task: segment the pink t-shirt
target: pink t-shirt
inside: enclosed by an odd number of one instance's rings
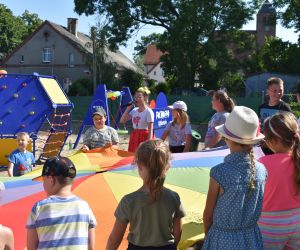
[[[292,209],[300,207],[300,194],[296,195],[296,186],[294,178],[295,172],[295,166],[291,155],[286,153],[276,153],[276,154],[264,156],[259,159],[259,162],[263,163],[267,169],[268,175],[265,187],[263,205],[262,211],[264,212],[279,211]]]

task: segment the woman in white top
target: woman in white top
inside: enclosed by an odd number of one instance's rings
[[[154,114],[151,108],[148,107],[148,97],[150,93],[149,89],[146,87],[140,87],[136,92],[134,97],[135,101],[127,107],[120,120],[121,123],[124,123],[131,119],[133,125],[134,131],[131,133],[129,143],[128,152],[135,152],[141,142],[143,142],[153,138],[153,132]],[[134,109],[133,107],[135,103],[136,107]]]

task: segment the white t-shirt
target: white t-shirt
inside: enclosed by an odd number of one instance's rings
[[[154,122],[154,114],[152,110],[148,106],[144,111],[140,112],[139,113],[138,108],[134,108],[134,109],[130,111],[129,116],[130,114],[132,118],[133,128],[136,129],[148,129],[148,123],[153,122]]]

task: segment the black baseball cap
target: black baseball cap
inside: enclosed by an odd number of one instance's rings
[[[65,157],[56,156],[58,157],[48,158],[44,164],[42,172],[42,175],[31,180],[43,181],[43,176],[62,176],[66,178],[68,177],[73,179],[76,175],[76,170],[75,166],[71,160]]]

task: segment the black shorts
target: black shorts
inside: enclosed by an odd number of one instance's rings
[[[172,244],[158,247],[150,247],[152,246],[143,247],[137,246],[131,243],[129,243],[127,250],[177,250],[176,246],[174,245],[176,244]]]
[[[181,146],[169,146],[171,152],[174,153],[182,153],[184,150],[185,146],[183,145],[179,145]]]

